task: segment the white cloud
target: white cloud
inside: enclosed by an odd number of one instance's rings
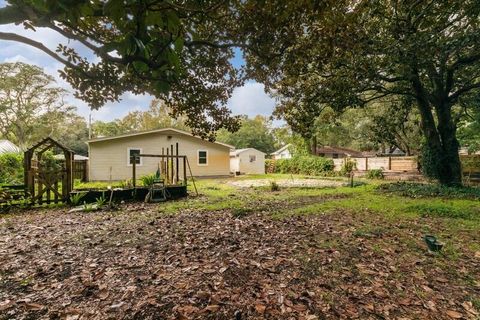
[[[265,93],[263,84],[255,82],[248,82],[243,86],[235,89],[232,96],[227,104],[235,115],[247,115],[250,117],[257,115],[271,116],[275,104],[275,100]]]

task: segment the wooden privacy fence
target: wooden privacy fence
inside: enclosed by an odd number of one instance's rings
[[[406,156],[402,157],[377,157],[355,158],[348,158],[356,162],[357,171],[366,171],[376,169],[392,172],[410,172],[408,173],[419,172],[419,168],[420,168],[417,157],[411,156]],[[463,173],[467,175],[474,174],[480,174],[480,155],[460,155]],[[346,158],[342,159],[332,159],[334,163],[334,171],[340,171],[344,161]]]
[[[72,168],[73,174],[73,178],[81,180],[82,182],[86,182],[89,180],[88,177],[88,160],[74,160],[73,163],[73,170]]]
[[[358,171],[366,171],[376,169],[380,169],[385,171],[398,172],[418,172],[418,162],[416,157],[409,156],[407,157],[376,157],[354,158],[348,158],[356,162],[356,167]],[[340,171],[344,161],[346,158],[342,159],[332,159],[334,163],[334,171]]]

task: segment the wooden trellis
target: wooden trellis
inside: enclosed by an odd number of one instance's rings
[[[29,149],[24,154],[24,176],[25,192],[33,204],[68,202],[70,197],[70,193],[73,188],[73,175],[72,168],[74,153],[70,150],[51,138],[47,137]],[[47,151],[56,148],[63,152],[65,159],[60,168],[55,170],[50,170],[41,166],[42,155]]]

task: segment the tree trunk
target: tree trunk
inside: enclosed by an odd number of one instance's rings
[[[428,148],[428,155],[424,152],[424,161],[430,162],[422,165],[425,175],[437,178],[440,183],[444,185],[462,185],[462,178],[461,165],[458,151],[459,145],[456,136],[456,127],[451,117],[451,107],[445,104],[440,104],[435,107],[438,125],[436,125],[433,116],[430,105],[419,104],[419,108],[422,122],[422,129],[426,142],[426,148]],[[430,160],[425,158],[430,157]]]
[[[462,185],[462,176],[461,163],[459,155],[459,144],[456,135],[456,126],[451,115],[451,106],[447,104],[440,104],[436,109],[438,122],[437,129],[440,136],[442,146],[442,150],[444,154],[442,161],[443,161],[442,170],[439,177],[440,183],[451,185]]]
[[[435,105],[432,106],[431,100],[428,99],[428,95],[420,80],[417,66],[413,64],[411,82],[416,98],[421,117],[421,126],[426,142],[424,147],[422,169],[425,175],[436,178],[443,185],[462,185],[462,174],[460,160],[458,152],[459,146],[456,136],[456,126],[451,116],[451,105],[447,102],[448,94],[442,94],[439,91],[436,96]],[[436,112],[438,126],[436,125],[433,113],[432,107],[434,107]]]

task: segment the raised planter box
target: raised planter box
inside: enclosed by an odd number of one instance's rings
[[[127,189],[115,190],[113,192],[113,201],[119,202],[120,201],[143,201],[148,193],[149,189],[144,187],[138,187],[135,189],[131,188]],[[73,195],[80,193],[84,194],[80,201],[81,203],[85,202],[90,203],[96,202],[96,199],[102,197],[103,194],[107,200],[109,200],[111,191],[109,190],[75,190],[70,193]],[[168,200],[172,200],[181,198],[187,196],[187,186],[166,186],[166,195]]]

